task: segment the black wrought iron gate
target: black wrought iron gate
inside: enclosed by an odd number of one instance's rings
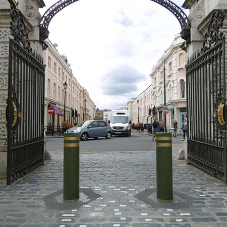
[[[8,147],[7,156],[7,184],[10,184],[30,171],[44,163],[44,100],[45,78],[45,67],[42,62],[42,57],[32,52],[23,21],[23,15],[17,10],[14,2],[10,0],[12,21],[11,26],[12,36],[13,34],[15,40],[11,39],[9,45],[9,65],[8,88],[8,95],[6,111],[7,127],[7,143]]]
[[[226,153],[226,123],[227,119],[226,114],[226,81],[227,74],[225,66],[225,39],[223,33],[219,30],[222,26],[224,18],[224,12],[218,11],[213,14],[208,30],[205,36],[204,44],[202,49],[199,53],[195,53],[189,60],[189,62],[186,68],[187,94],[187,105],[188,127],[188,161],[192,164],[206,172],[226,182],[226,164],[227,160]]]

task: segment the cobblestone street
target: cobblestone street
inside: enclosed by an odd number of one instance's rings
[[[164,208],[156,208],[134,197],[146,189],[156,189],[156,158],[155,151],[145,152],[102,152],[98,153],[86,152],[81,152],[80,159],[80,188],[90,188],[100,197],[79,208],[74,208],[73,206],[69,209],[48,209],[43,198],[63,188],[63,152],[53,152],[51,160],[22,179],[10,186],[5,186],[1,183],[0,192],[0,226],[62,226],[91,227],[95,226],[112,227],[136,226],[141,227],[149,226],[153,227],[169,227],[180,226],[189,227],[191,226],[200,227],[204,226],[209,227],[214,226],[223,227],[227,227],[227,188],[224,183],[204,173],[191,165],[187,165],[185,161],[179,161],[173,155],[173,170],[174,192],[182,193],[190,197],[192,201],[191,206],[186,208],[174,208],[171,206]]]

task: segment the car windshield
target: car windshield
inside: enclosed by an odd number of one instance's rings
[[[82,123],[79,123],[75,126],[78,127],[82,127],[84,123],[85,122],[80,122]]]
[[[128,123],[128,116],[113,116],[112,118],[112,122],[110,123]]]
[[[79,127],[85,127],[89,125],[90,123],[90,121],[86,121],[84,122],[78,123],[77,125],[71,128],[71,129],[75,129]]]

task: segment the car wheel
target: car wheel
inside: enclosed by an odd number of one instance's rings
[[[129,131],[127,135],[128,138],[131,134],[131,131]]]
[[[88,139],[88,134],[86,133],[82,133],[81,138],[82,141],[84,141]]]
[[[106,135],[106,139],[110,139],[112,135],[111,132],[107,132]]]

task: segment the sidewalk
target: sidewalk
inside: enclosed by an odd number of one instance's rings
[[[88,201],[83,197],[84,204],[80,207],[75,203],[68,204],[63,208],[62,202],[58,202],[59,206],[53,206],[56,201],[47,200],[54,193],[60,193],[63,187],[63,151],[56,151],[52,153],[52,159],[42,166],[11,186],[0,185],[0,226],[22,226],[31,227],[46,226],[50,227],[54,226],[97,227],[125,227],[129,226],[140,227],[173,227],[177,226],[188,227],[227,227],[227,188],[224,183],[208,175],[191,165],[187,165],[185,161],[179,161],[173,155],[173,171],[174,197],[181,194],[183,199],[179,203],[188,200],[184,207],[179,207],[175,204],[147,203],[141,200],[138,195],[148,191],[155,192],[156,184],[156,156],[155,151],[143,152],[139,151],[135,152],[102,152],[98,153],[88,152],[80,152],[80,184],[81,192],[86,194],[86,190],[93,191],[93,197]]]

